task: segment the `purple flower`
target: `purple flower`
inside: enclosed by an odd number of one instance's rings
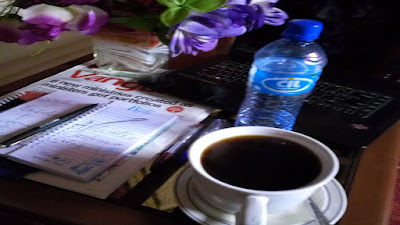
[[[70,21],[67,25],[67,30],[78,31],[84,34],[88,35],[92,34],[96,32],[104,25],[108,22],[109,18],[108,14],[104,11],[96,7],[87,5],[73,5],[67,8],[72,10],[74,14],[74,19]]]
[[[241,35],[246,32],[246,28],[244,27],[245,21],[244,23],[242,17],[246,17],[245,16],[234,10],[230,8],[222,8],[206,13],[193,13],[183,21],[192,21],[203,25],[212,30],[216,32],[214,37],[217,38],[237,36]],[[193,30],[192,30],[194,32],[198,32]]]
[[[235,6],[241,5],[242,6],[252,6],[257,8],[258,9],[254,9],[259,13],[252,15],[260,15],[260,10],[262,10],[263,16],[263,22],[266,24],[276,26],[284,24],[288,16],[284,11],[278,8],[274,7],[278,0],[228,0],[227,3],[228,5]],[[260,21],[258,20],[257,20],[255,28],[256,29],[260,27]]]
[[[252,0],[227,0],[226,4],[231,5],[249,5],[251,1]]]
[[[265,24],[274,25],[282,25],[288,17],[284,11],[274,7],[275,3],[279,0],[227,0],[228,7],[223,7],[207,13],[201,13],[193,12],[172,30],[173,34],[170,45],[170,49],[173,57],[183,53],[197,55],[199,50],[204,51],[211,51],[216,45],[219,38],[237,36],[249,31],[260,28]]]
[[[218,42],[218,34],[215,30],[197,22],[189,20],[184,20],[175,30],[171,40],[170,47],[171,52],[173,57],[180,55],[180,53],[197,55],[200,50],[206,52],[211,50],[215,48]]]
[[[37,42],[47,40],[54,40],[63,30],[63,28],[58,26],[44,25],[37,25],[26,23],[22,23],[18,21],[10,19],[5,20],[0,20],[0,33],[3,35],[0,35],[0,41],[10,43],[18,43],[22,45],[28,45]]]
[[[26,1],[21,1],[17,3],[17,7],[18,6],[22,8],[26,8],[34,5],[43,4],[49,4],[59,6],[77,5],[92,4],[97,2],[101,0],[28,0]]]
[[[0,36],[0,41],[7,42],[16,42],[23,45],[26,45],[41,41],[50,40],[55,40],[63,31],[68,30],[77,31],[86,34],[91,34],[99,30],[101,26],[102,26],[108,22],[108,14],[104,11],[94,6],[82,5],[73,5],[66,7],[61,7],[43,4],[38,4],[18,11],[18,15],[21,16],[22,23],[8,20],[4,22],[0,21],[0,32],[5,35]]]
[[[228,17],[233,19],[236,25],[244,26],[246,28],[246,32],[249,31],[260,28],[264,25],[264,15],[263,11],[259,5],[232,5],[229,9]]]
[[[46,25],[48,24],[42,25],[27,24],[21,27],[23,31],[20,38],[17,43],[21,44],[22,45],[27,45],[38,42],[48,40],[54,40],[66,29],[62,26],[58,26]]]
[[[284,24],[286,20],[288,17],[287,13],[282,10],[274,7],[267,11],[264,10],[265,17],[264,20],[265,23],[270,25],[277,26]]]
[[[173,34],[170,45],[170,49],[173,57],[177,56],[182,53],[188,54],[197,55],[200,50],[206,52],[215,48],[219,38],[230,36],[235,36],[243,34],[246,30],[244,27],[236,24],[228,17],[228,11],[224,9],[219,9],[208,13],[194,13],[181,22],[173,31]]]
[[[38,4],[19,11],[19,14],[24,22],[37,25],[45,25],[62,26],[71,21],[74,17],[73,13],[65,8],[50,5],[42,4]]]
[[[26,23],[19,28],[23,31],[19,40],[18,39],[18,43],[24,45],[28,45],[36,42],[48,40],[55,40],[65,29],[66,24],[74,18],[74,15],[68,10],[64,8],[43,4],[38,4],[19,11],[19,15],[22,17],[22,21]]]
[[[261,27],[263,24],[263,11],[257,6],[237,5],[233,5],[230,7],[225,7],[206,13],[193,13],[183,20],[173,31],[172,39],[170,44],[170,48],[173,58],[181,53],[197,55],[199,50],[207,52],[215,48],[220,38],[227,37],[239,36],[252,29]]]

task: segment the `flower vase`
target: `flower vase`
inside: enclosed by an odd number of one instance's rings
[[[99,32],[92,36],[93,52],[94,59],[98,70],[112,75],[129,76],[145,75],[149,74],[156,73],[169,61],[169,51],[168,46],[159,41],[156,35],[150,32],[143,31],[116,25],[103,27]]]

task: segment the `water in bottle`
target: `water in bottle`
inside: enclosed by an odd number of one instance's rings
[[[240,108],[235,122],[235,126],[266,126],[292,130],[294,123],[304,101],[313,89],[321,74],[324,67],[327,63],[327,58],[325,53],[321,46],[314,41],[318,38],[323,28],[323,24],[318,21],[306,19],[297,19],[289,21],[282,35],[282,39],[277,40],[268,44],[256,52],[252,66],[249,72],[248,82],[246,96]]]

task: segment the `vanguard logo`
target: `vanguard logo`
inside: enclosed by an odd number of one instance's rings
[[[148,88],[141,86],[137,81],[131,80],[126,80],[122,78],[117,78],[100,75],[97,73],[86,72],[81,70],[77,70],[69,77],[74,78],[83,78],[83,79],[95,82],[107,83],[116,86],[115,90],[125,91],[142,90],[140,91],[154,92],[154,91]]]
[[[269,78],[262,80],[262,86],[267,89],[274,92],[285,93],[295,93],[305,91],[312,85],[314,81],[312,79],[302,78]]]

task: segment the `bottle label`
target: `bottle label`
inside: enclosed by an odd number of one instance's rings
[[[274,57],[263,59],[263,70],[259,69],[253,64],[249,72],[249,85],[254,88],[264,93],[279,95],[298,95],[312,90],[322,73],[321,66],[317,63],[304,64],[304,60],[294,58]]]

